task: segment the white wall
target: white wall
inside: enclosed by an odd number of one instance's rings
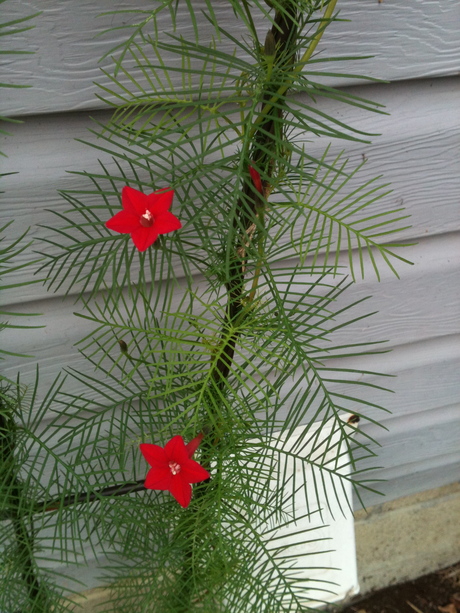
[[[460,109],[457,73],[460,63],[457,28],[460,16],[460,4],[455,0],[399,2],[395,0],[344,0],[338,2],[342,17],[353,21],[335,23],[324,37],[322,52],[332,56],[375,55],[349,66],[331,62],[330,72],[345,69],[391,81],[387,84],[357,84],[357,79],[331,79],[336,84],[353,84],[353,92],[385,104],[390,115],[376,115],[328,101],[321,103],[324,109],[366,130],[381,133],[371,145],[333,143],[332,152],[344,148],[353,160],[369,160],[362,172],[363,179],[382,174],[395,190],[385,199],[389,207],[401,202],[412,216],[412,226],[403,237],[418,244],[405,253],[415,266],[400,266],[401,282],[386,272],[380,284],[371,276],[356,286],[356,296],[373,295],[373,302],[361,309],[381,312],[361,325],[362,340],[388,339],[392,353],[365,359],[365,367],[398,375],[391,385],[397,393],[381,399],[393,413],[382,419],[388,431],[367,430],[381,441],[376,478],[389,479],[381,488],[391,499],[458,480],[460,472],[460,270],[460,148]],[[53,216],[44,209],[63,210],[67,207],[56,190],[81,187],[80,178],[66,171],[91,169],[101,154],[73,140],[78,137],[92,139],[85,131],[90,124],[89,111],[100,118],[109,117],[95,97],[93,81],[99,77],[98,58],[126,35],[122,30],[94,39],[102,24],[118,24],[113,16],[95,20],[95,14],[123,7],[120,0],[43,0],[27,1],[7,2],[1,7],[10,19],[40,10],[44,13],[35,19],[36,29],[4,40],[7,46],[37,51],[36,55],[7,56],[1,80],[33,84],[31,90],[3,90],[0,112],[24,117],[25,123],[10,126],[2,148],[9,157],[1,161],[1,172],[20,172],[3,178],[0,223],[14,217],[16,234],[31,226],[31,237],[38,240],[50,234],[37,224],[53,223]],[[33,353],[34,359],[9,358],[2,372],[10,377],[20,370],[25,380],[32,376],[39,362],[45,387],[63,365],[88,368],[73,345],[89,331],[88,324],[74,317],[75,303],[71,296],[63,300],[62,291],[49,295],[41,284],[9,290],[1,299],[8,311],[41,312],[47,328],[24,332],[2,332],[2,345],[5,350]],[[18,283],[31,278],[34,269],[17,271]],[[320,153],[327,143],[313,141],[312,150]],[[145,8],[150,2],[137,0],[130,5]],[[74,381],[71,390],[78,393],[80,387]],[[369,495],[368,504],[381,499]]]

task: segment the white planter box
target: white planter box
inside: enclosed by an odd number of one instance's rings
[[[354,520],[351,508],[352,487],[350,482],[337,476],[324,478],[321,469],[302,466],[297,462],[295,478],[296,488],[300,488],[295,497],[295,510],[297,516],[304,516],[295,523],[291,523],[273,532],[273,541],[267,537],[270,546],[289,545],[287,554],[297,554],[296,564],[293,568],[293,575],[312,581],[311,588],[307,589],[307,595],[312,597],[309,606],[318,608],[328,603],[339,602],[359,592],[354,531]],[[302,455],[308,456],[313,452],[313,458],[322,457],[322,462],[330,462],[331,466],[345,466],[337,471],[346,476],[349,457],[345,449],[338,447],[339,440],[337,425],[336,431],[332,433],[332,419],[324,425],[319,423],[310,428],[306,440],[308,444],[300,442],[300,447],[304,447]],[[303,426],[296,429],[289,439],[289,449],[294,448],[305,430]],[[315,481],[318,486],[319,495],[315,497],[314,488],[307,505],[304,488],[299,486],[307,479],[307,487],[315,488]],[[294,462],[290,459],[278,468],[286,471],[286,477],[294,474]],[[346,428],[355,428],[347,423],[352,414],[345,414],[342,418]],[[304,535],[297,534],[303,530],[312,530]],[[285,449],[285,437],[279,439]],[[304,541],[299,545],[295,545],[300,541]]]

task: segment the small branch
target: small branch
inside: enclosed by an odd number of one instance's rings
[[[102,497],[119,496],[135,492],[144,490],[144,485],[145,478],[122,485],[117,485],[111,486],[90,492],[85,492],[78,495],[73,495],[67,496],[62,499],[51,501],[45,501],[37,503],[35,507],[35,512],[51,512],[59,509],[77,504],[91,503],[98,500]]]

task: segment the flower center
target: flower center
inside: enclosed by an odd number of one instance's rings
[[[147,228],[152,226],[154,222],[153,216],[151,212],[147,210],[146,210],[144,214],[140,216],[140,225]]]
[[[172,475],[177,475],[181,470],[181,466],[177,463],[172,461],[170,462],[169,463],[169,467],[171,471]]]

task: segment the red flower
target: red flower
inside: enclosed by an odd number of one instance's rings
[[[261,178],[259,172],[251,165],[253,164],[249,164],[249,172],[255,187],[259,193],[263,194],[263,188]]]
[[[144,485],[146,489],[163,490],[168,490],[182,507],[188,507],[192,494],[191,484],[200,482],[210,478],[210,474],[198,463],[191,458],[203,437],[201,433],[186,446],[182,437],[178,435],[173,437],[163,448],[157,445],[144,443],[139,446],[144,457],[152,468],[148,472]]]
[[[169,211],[174,195],[174,190],[165,188],[147,195],[126,185],[122,191],[122,205],[123,209],[106,222],[106,228],[121,233],[130,233],[133,241],[138,250],[142,252],[152,245],[159,235],[168,233],[181,228],[181,222]]]

